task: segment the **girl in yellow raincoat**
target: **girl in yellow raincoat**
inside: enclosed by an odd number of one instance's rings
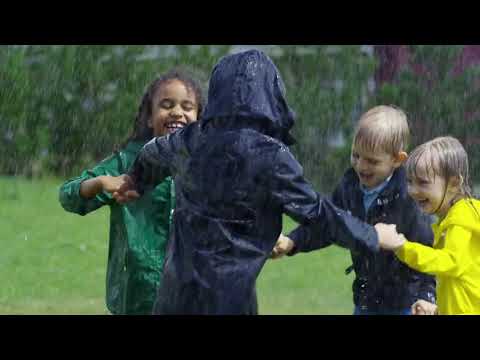
[[[432,225],[434,234],[433,248],[409,241],[402,236],[381,242],[380,246],[387,250],[394,250],[397,257],[413,269],[436,276],[437,284],[437,306],[420,300],[413,305],[416,312],[427,313],[432,312],[442,315],[457,315],[480,314],[480,201],[473,198],[469,185],[468,157],[465,150],[458,140],[452,137],[439,137],[417,147],[411,154],[406,164],[409,194],[420,206],[425,213],[437,215],[438,221]]]

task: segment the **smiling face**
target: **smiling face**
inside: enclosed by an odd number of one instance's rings
[[[375,152],[364,149],[361,147],[354,144],[352,147],[351,158],[351,164],[357,175],[361,184],[368,189],[371,189],[376,187],[386,180],[393,172],[397,168],[401,165],[406,157],[405,153],[396,157],[382,151]]]
[[[148,126],[153,129],[153,133],[155,137],[162,136],[172,133],[188,124],[197,120],[198,112],[198,103],[194,92],[190,89],[180,80],[173,79],[161,85],[154,94],[152,101],[152,115],[150,120]]]
[[[425,157],[419,161],[416,167],[416,174],[410,174],[407,176],[408,190],[409,195],[413,198],[425,213],[442,217],[447,213],[451,205],[451,201],[458,195],[459,191],[458,185],[454,178],[447,182],[447,180],[442,176],[438,174],[434,175],[432,171],[428,171],[427,164]]]

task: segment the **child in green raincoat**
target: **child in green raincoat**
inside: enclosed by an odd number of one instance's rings
[[[203,98],[201,89],[197,82],[187,75],[176,69],[152,81],[143,97],[135,120],[133,133],[123,147],[91,169],[86,170],[78,177],[66,181],[61,187],[59,193],[59,200],[64,209],[83,216],[105,205],[110,206],[110,234],[106,285],[106,304],[112,314],[151,314],[157,289],[161,282],[162,270],[171,219],[175,205],[174,186],[172,179],[168,178],[146,194],[140,201],[125,205],[119,205],[108,191],[117,187],[121,177],[130,167],[144,144],[154,137],[166,135],[196,120],[202,110]]]

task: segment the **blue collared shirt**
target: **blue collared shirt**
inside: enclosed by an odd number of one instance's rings
[[[362,185],[360,185],[360,188],[363,194],[363,202],[366,214],[368,210],[374,201],[375,201],[378,196],[388,184],[393,175],[392,173],[386,180],[376,187],[372,189],[368,189],[366,188]]]

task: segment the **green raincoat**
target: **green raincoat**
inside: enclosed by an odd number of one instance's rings
[[[117,176],[126,172],[130,167],[144,144],[131,141],[124,149],[114,154],[101,162],[91,170],[85,170],[80,177],[70,179],[61,186],[59,193],[59,200],[64,209],[83,216],[105,205],[109,206],[111,211],[110,220],[110,235],[106,285],[106,301],[108,309],[114,314],[151,314],[156,292],[161,280],[163,264],[169,232],[169,227],[175,205],[174,186],[171,178],[167,178],[152,191],[148,192],[139,200],[126,205],[118,205],[110,194],[104,192],[91,199],[86,199],[80,196],[80,186],[83,181],[102,175]]]

